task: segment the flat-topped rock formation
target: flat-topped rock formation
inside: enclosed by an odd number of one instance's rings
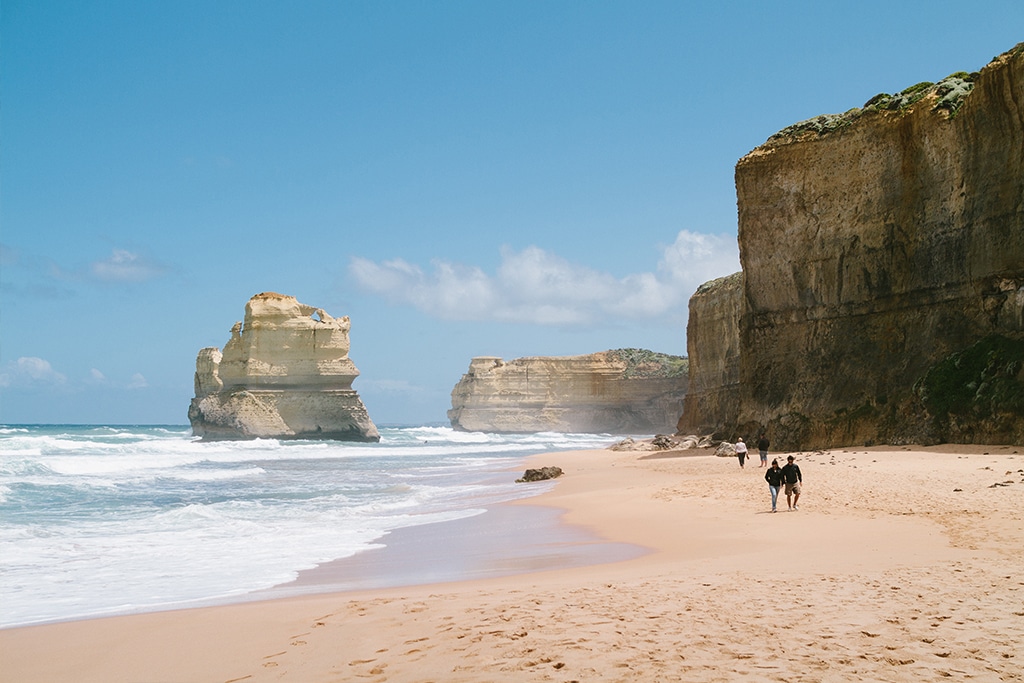
[[[473,357],[469,370],[452,390],[452,409],[447,412],[453,428],[466,431],[525,433],[546,431],[617,434],[671,432],[678,417],[688,385],[687,359],[638,349],[621,349],[577,356],[520,358],[507,362],[497,357]]]
[[[955,74],[935,84],[918,84],[896,95],[876,95],[862,109],[806,121],[784,130],[740,160],[736,168],[742,296],[717,285],[717,299],[699,291],[691,303],[712,328],[688,332],[692,372],[710,381],[693,381],[679,430],[751,435],[766,427],[776,448],[799,449],[873,443],[1024,443],[1024,43],[974,74]],[[720,345],[735,339],[738,320],[739,383],[724,365]],[[719,395],[731,387],[739,403],[721,402]],[[713,358],[711,369],[699,359]]]
[[[379,441],[379,434],[352,384],[359,373],[349,356],[349,317],[334,318],[321,309],[300,303],[294,297],[273,293],[261,293],[251,298],[246,305],[244,322],[235,323],[223,352],[213,346],[200,350],[196,360],[195,395],[188,412],[194,434],[206,440],[266,438],[290,439],[326,439],[356,441]]]

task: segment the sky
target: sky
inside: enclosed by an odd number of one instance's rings
[[[351,357],[362,374],[353,383],[377,425],[445,423],[451,392],[474,356],[562,356],[631,346],[686,356],[687,302],[699,284],[739,270],[734,169],[737,160],[791,123],[860,106],[873,96],[982,66],[1024,39],[1024,1],[992,0],[975,8],[944,1],[777,2],[547,1],[97,1],[5,0],[0,5],[0,423],[186,424],[197,350],[225,344],[251,295],[274,290],[351,320]]]

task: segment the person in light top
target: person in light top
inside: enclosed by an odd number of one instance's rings
[[[741,436],[735,445],[736,454],[738,458],[740,467],[743,468],[748,449]]]

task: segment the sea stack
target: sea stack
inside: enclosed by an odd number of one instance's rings
[[[222,353],[217,347],[201,348],[196,359],[195,394],[188,412],[194,434],[205,440],[236,440],[260,438],[338,440],[376,443],[381,438],[351,382],[360,374],[348,355],[350,321],[348,317],[334,318],[321,309],[301,303],[291,296],[267,292],[254,295],[246,305],[244,322],[236,322]]]
[[[524,357],[507,362],[492,356],[472,358],[469,370],[452,390],[452,409],[447,412],[453,428],[458,430],[506,433],[557,432],[630,434],[670,433],[681,409],[688,384],[687,359],[640,349],[619,349],[584,355],[560,357]]]

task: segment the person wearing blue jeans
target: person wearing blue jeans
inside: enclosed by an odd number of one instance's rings
[[[778,495],[782,484],[782,471],[779,466],[777,459],[773,459],[771,467],[766,470],[765,479],[768,482],[771,495],[772,507],[772,512],[777,512],[776,507]]]
[[[758,447],[761,464],[762,467],[767,467],[767,461],[768,451],[770,444],[766,434],[761,434],[758,440],[757,447]]]

